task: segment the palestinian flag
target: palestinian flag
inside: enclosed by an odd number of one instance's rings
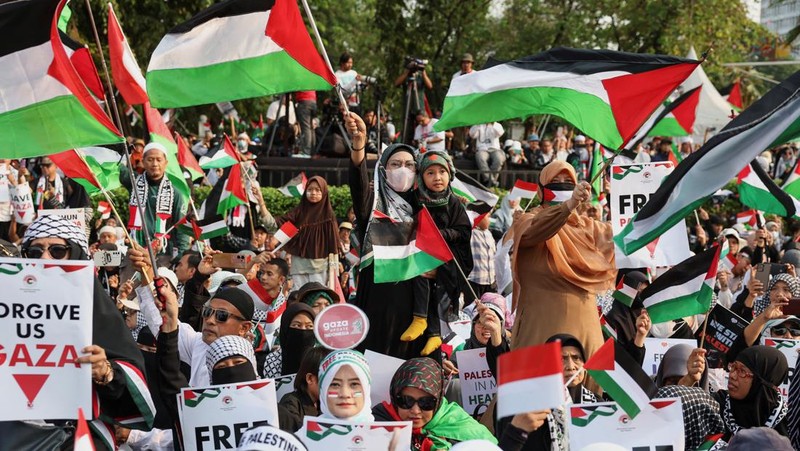
[[[620,280],[617,286],[615,291],[613,292],[612,297],[630,308],[635,298],[638,293],[638,287],[635,287],[628,284],[628,279],[624,275]]]
[[[222,146],[210,157],[202,156],[198,165],[204,170],[215,168],[225,168],[230,167],[240,162],[239,154],[226,133],[224,135]]]
[[[282,314],[286,307],[286,303],[282,301],[273,306],[273,304],[276,299],[272,298],[259,281],[258,278],[250,279],[247,284],[241,285],[238,287],[251,296],[253,300],[256,309],[262,311],[268,311],[269,313],[266,322],[271,323]]]
[[[800,159],[798,159],[792,172],[786,179],[782,184],[781,189],[796,199],[800,199]]]
[[[585,363],[584,368],[594,379],[628,415],[633,420],[642,410],[648,408],[650,401],[657,393],[657,388],[641,367],[624,349],[619,343],[612,339],[608,339]]]
[[[504,63],[490,61],[484,69],[453,80],[444,102],[444,114],[434,127],[437,132],[459,127],[539,114],[550,114],[563,118],[608,148],[617,149],[629,141],[649,116],[668,95],[694,71],[699,61],[660,55],[650,55],[601,50],[554,48],[539,54]]]
[[[94,61],[88,48],[85,44],[81,44],[73,40],[62,30],[59,34],[70,61],[84,84],[96,99],[103,100],[105,96],[105,92],[96,67]]]
[[[660,323],[707,312],[710,307],[720,259],[721,246],[716,245],[711,248],[693,256],[673,267],[657,278],[646,288],[642,291],[640,296],[653,324]]]
[[[711,451],[715,449],[724,449],[727,447],[717,448],[717,447],[720,442],[724,443],[723,438],[725,434],[719,433],[706,436],[703,443],[698,447],[696,451]]]
[[[99,201],[98,204],[97,210],[100,214],[100,218],[103,220],[110,218],[112,211],[111,205],[108,202],[104,201]]]
[[[688,136],[693,134],[697,108],[699,104],[701,90],[702,86],[697,87],[684,93],[674,101],[664,108],[663,112],[656,119],[652,128],[648,131],[647,136],[669,136],[673,137],[682,136]]]
[[[277,251],[290,241],[299,231],[294,224],[289,221],[285,221],[280,227],[278,231],[274,234],[274,238],[278,239],[279,244],[273,252]]]
[[[781,190],[767,174],[757,161],[753,161],[738,174],[737,183],[740,200],[743,204],[752,208],[757,208],[765,213],[774,214],[784,217],[794,217],[800,209],[800,201]]]
[[[226,211],[230,210],[239,205],[247,205],[248,200],[244,188],[243,181],[241,175],[241,168],[239,164],[232,166],[226,181],[217,206],[217,214],[224,215]]]
[[[395,282],[407,280],[434,269],[454,258],[452,253],[426,208],[423,208],[419,213],[416,224],[412,222],[394,223],[376,222],[371,224],[369,232],[373,247],[374,277],[376,283]]]
[[[743,110],[743,103],[741,93],[741,84],[738,78],[734,83],[724,88],[719,91],[720,95],[727,101],[736,112],[739,112]]]
[[[225,235],[229,232],[229,230],[224,220],[217,220],[212,222],[207,220],[201,221],[191,220],[190,224],[186,226],[187,219],[185,216],[181,221],[180,228],[186,235],[194,236],[196,240],[205,240]]]
[[[108,191],[121,187],[119,179],[120,175],[121,155],[107,148],[92,147],[74,150],[70,150],[49,156],[63,173],[83,186],[89,194],[97,193],[104,189]]]
[[[490,213],[500,198],[490,191],[476,180],[462,172],[457,172],[451,182],[451,188],[454,194],[467,200],[466,208],[468,216],[474,227],[486,216]]]
[[[503,353],[498,360],[497,391],[497,418],[502,418],[522,413],[555,408],[564,404],[564,385],[563,366],[560,341],[534,346],[530,346]],[[519,362],[526,362],[522,366]]]
[[[189,178],[193,181],[204,178],[204,172],[198,163],[193,153],[190,151],[189,146],[185,139],[179,134],[175,132],[175,136],[177,143],[177,156],[179,165],[189,174]]]
[[[508,195],[510,199],[531,199],[535,198],[538,191],[538,184],[517,179],[512,189]]]
[[[109,2],[108,7],[108,23],[107,28],[109,57],[114,83],[125,101],[129,105],[143,104],[148,101],[146,89],[146,81],[124,34],[112,6]]]
[[[317,51],[307,31],[295,0],[256,1],[252,0],[225,0],[203,10],[187,21],[173,28],[161,41],[152,55],[147,72],[147,91],[153,104],[163,108],[183,107],[235,100],[303,90],[328,90],[336,84],[336,77]]]
[[[722,250],[720,251],[719,270],[725,270],[730,272],[736,265],[738,262],[738,260],[734,254],[730,252],[728,240],[724,240],[722,246]]]
[[[666,177],[647,203],[614,239],[620,249],[628,255],[645,246],[688,215],[705,202],[708,197],[721,188],[764,150],[792,140],[800,135],[800,71],[774,88],[734,119],[697,151],[691,154]]]
[[[0,65],[3,69],[3,81],[0,85],[0,153],[5,158],[24,158],[46,155],[82,147],[123,142],[124,138],[98,104],[73,64],[63,43],[57,25],[66,0],[20,0],[0,4],[0,31],[6,37],[0,49]]]
[[[354,246],[351,246],[350,251],[345,254],[345,258],[351,267],[357,267],[360,262],[360,257],[358,249]]]
[[[77,426],[75,432],[73,451],[94,451],[95,449],[90,430],[88,425],[82,408],[78,408],[78,417]]]
[[[164,122],[162,117],[156,109],[151,107],[150,102],[145,102],[143,108],[145,119],[151,142],[155,142],[164,146],[167,151],[167,165],[165,173],[169,180],[172,184],[176,194],[182,195],[184,200],[188,200],[191,195],[190,189],[186,182],[184,175],[178,160],[177,150],[177,144],[173,138],[171,132]]]
[[[606,318],[601,312],[600,317],[601,328],[603,335],[606,339],[612,339],[617,340],[617,333],[615,329],[608,323]]]
[[[758,226],[760,213],[756,210],[750,210],[742,212],[736,214],[736,220],[737,224],[744,224],[746,228],[750,229],[760,227]],[[763,223],[763,219],[761,222]]]
[[[298,198],[302,198],[306,188],[307,180],[305,173],[301,172],[300,174],[294,177],[286,184],[280,187],[279,190],[281,193],[288,197]]]
[[[674,168],[683,161],[683,157],[680,152],[676,145],[672,143],[668,157],[668,161],[670,161],[673,165]]]
[[[572,197],[573,191],[565,191],[561,190],[557,191],[548,189],[543,187],[542,191],[543,203],[550,205],[553,205],[563,203],[570,199]]]

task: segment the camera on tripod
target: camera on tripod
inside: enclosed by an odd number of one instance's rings
[[[378,81],[376,77],[375,77],[363,75],[361,77],[361,82],[366,85],[375,85]]]
[[[404,62],[405,66],[412,74],[418,72],[416,71],[424,70],[429,61],[426,59],[422,59],[410,56],[406,56]]]

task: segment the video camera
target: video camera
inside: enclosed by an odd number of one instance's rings
[[[420,70],[424,70],[429,61],[426,59],[422,59],[410,56],[406,56],[404,63],[405,67],[410,70],[411,73],[414,73]]]

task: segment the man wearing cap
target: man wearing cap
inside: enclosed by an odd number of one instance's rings
[[[462,57],[460,63],[461,69],[453,74],[452,79],[454,79],[462,75],[468,74],[474,72],[473,68],[474,60],[473,56],[469,53],[465,53]]]
[[[475,161],[477,166],[480,171],[480,182],[489,187],[498,186],[499,172],[506,160],[506,156],[501,148],[499,139],[505,133],[502,125],[497,122],[481,124],[470,127],[469,134],[475,144]]]
[[[182,197],[178,194],[166,175],[167,161],[167,150],[161,143],[151,142],[145,147],[143,160],[145,172],[135,177],[135,186],[131,187],[130,179],[127,170],[121,170],[120,181],[131,193],[130,199],[131,213],[128,225],[129,229],[140,232],[135,237],[141,245],[145,243],[143,236],[144,230],[142,219],[146,225],[155,249],[158,253],[167,256],[170,260],[175,249],[179,254],[189,248],[190,237],[175,229],[168,235],[164,234],[174,223],[185,216],[187,208]],[[137,195],[145,212],[138,209]]]
[[[79,184],[66,177],[60,177],[57,171],[57,167],[49,157],[42,157],[39,161],[38,166],[40,175],[34,186],[32,181],[31,187],[34,192],[34,202],[37,210],[46,209],[83,208],[92,207],[86,190]]]

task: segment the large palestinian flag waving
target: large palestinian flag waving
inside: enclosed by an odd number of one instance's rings
[[[152,55],[147,72],[147,91],[154,107],[165,108],[182,107],[248,98],[301,90],[327,90],[336,84],[336,79],[317,51],[306,29],[295,0],[226,0],[214,5],[174,28],[162,39]]]
[[[5,158],[20,158],[50,154],[80,147],[123,142],[123,137],[98,105],[73,65],[61,39],[57,26],[59,16],[67,0],[19,0],[0,4],[0,31],[4,37],[0,42],[0,66],[3,72],[0,90],[0,157]]]
[[[682,95],[677,99],[665,107],[663,112],[657,117],[652,128],[647,133],[648,136],[687,136],[693,134],[697,107],[699,103],[700,95],[702,86],[698,86]]]
[[[555,48],[539,54],[504,63],[498,63],[453,80],[444,102],[444,114],[434,128],[438,131],[464,126],[538,114],[552,114],[565,119],[609,149],[618,149],[628,142],[655,109],[699,65],[698,61],[659,55],[637,54],[603,50]]]
[[[705,202],[708,197],[721,188],[764,150],[792,140],[800,136],[800,72],[797,72],[751,105],[697,151],[691,154],[667,176],[648,202],[614,239],[621,250],[628,255],[645,246],[688,215],[696,208]]]

